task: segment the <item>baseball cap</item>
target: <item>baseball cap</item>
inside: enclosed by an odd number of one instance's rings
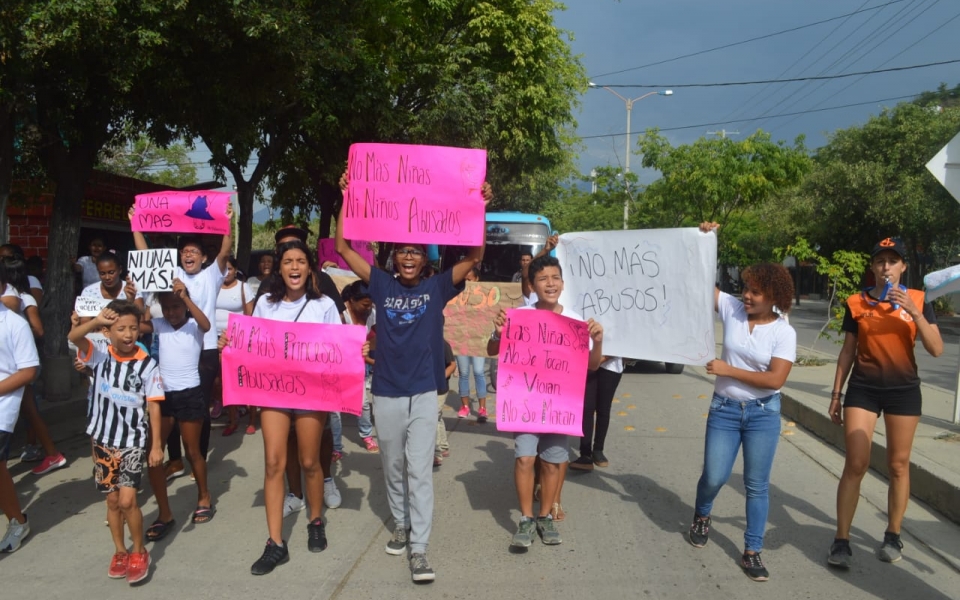
[[[275,241],[279,243],[279,240],[292,235],[297,237],[301,241],[307,243],[308,231],[295,225],[288,225],[278,230],[275,234]]]
[[[897,238],[892,238],[888,237],[878,242],[874,247],[871,253],[871,259],[883,251],[891,251],[897,254],[901,259],[905,260],[907,259],[906,250],[901,240]]]

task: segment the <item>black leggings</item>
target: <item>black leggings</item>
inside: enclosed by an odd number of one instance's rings
[[[220,362],[219,349],[202,350],[198,366],[201,392],[208,408],[212,402],[212,389],[220,370]],[[174,421],[174,425],[167,439],[167,445],[169,460],[182,460],[181,437],[178,423]],[[211,430],[211,421],[209,411],[206,411],[202,426],[200,442],[200,450],[205,460],[208,454]]]
[[[583,437],[580,442],[580,454],[591,458],[594,451],[603,451],[605,439],[609,428],[612,401],[623,374],[601,368],[588,374],[584,400],[584,410],[582,424]],[[596,416],[596,428],[594,433],[594,412]]]

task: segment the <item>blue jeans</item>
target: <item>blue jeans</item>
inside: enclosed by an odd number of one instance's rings
[[[363,438],[372,437],[373,433],[373,427],[371,418],[372,398],[371,394],[369,390],[365,390],[361,414],[358,418],[358,428],[360,437]]]
[[[328,418],[333,440],[333,447],[335,451],[342,452],[342,422],[340,412],[328,412]]]
[[[742,443],[744,470],[743,478],[746,495],[746,530],[744,534],[745,550],[760,552],[763,546],[763,540],[769,505],[769,479],[781,429],[781,397],[779,393],[771,396],[747,401],[734,400],[714,395],[710,407],[706,431],[703,472],[697,486],[695,510],[699,516],[709,516],[716,496],[729,478],[737,455]]]
[[[485,357],[456,356],[457,367],[459,372],[459,391],[461,398],[470,396],[470,389],[469,382],[470,368],[472,365],[474,378],[474,383],[478,399],[486,397],[486,382],[484,373],[485,361]]]

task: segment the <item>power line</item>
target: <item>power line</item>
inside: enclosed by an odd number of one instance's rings
[[[801,30],[851,16],[860,13],[876,10],[891,5],[906,1],[907,0],[893,0],[884,4],[860,10],[800,26],[752,38],[738,42],[728,44],[667,59],[635,67],[590,76],[594,79],[641,69],[668,63],[687,58],[704,54],[745,44]]]
[[[917,93],[912,95],[893,97],[869,101],[802,111],[772,115],[765,117],[770,119],[794,116],[841,109],[872,104],[912,98],[917,98]],[[751,119],[743,119],[711,122],[698,124],[672,127],[658,128],[659,131],[673,131],[718,126],[747,121],[756,120],[762,117],[758,117]],[[591,135],[587,136],[579,136],[580,139],[592,139],[621,136],[627,135],[625,131],[620,133]]]
[[[804,77],[780,79],[730,82],[671,84],[610,84],[596,87],[621,88],[681,88],[738,86],[809,81],[828,80],[883,73],[909,70],[960,63],[960,58],[951,60],[915,65],[842,74]]]

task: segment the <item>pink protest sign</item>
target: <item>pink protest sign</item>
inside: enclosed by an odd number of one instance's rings
[[[226,235],[230,233],[230,220],[226,214],[226,208],[230,200],[231,192],[205,191],[163,191],[135,196],[134,215],[131,221],[131,230],[143,232],[160,232]]]
[[[335,246],[335,240],[331,238],[323,238],[318,241],[318,264],[322,266],[326,262],[335,262],[338,268],[348,270],[349,266],[336,251]],[[356,251],[370,264],[375,264],[375,256],[370,243],[365,241],[353,240],[349,242],[352,248]]]
[[[364,365],[362,347],[366,337],[366,328],[362,326],[277,321],[254,317],[230,314],[227,329],[230,341],[222,353],[223,405],[251,405],[260,407],[345,412],[360,416],[364,392]]]
[[[507,318],[501,334],[497,388],[496,424],[499,431],[535,433],[555,433],[582,436],[583,404],[589,355],[589,335],[586,323],[543,310],[529,309],[512,309],[507,312]]]
[[[353,240],[387,241],[392,242],[478,246],[482,244],[485,210],[481,189],[486,177],[486,150],[447,147],[389,144],[352,144],[349,152],[348,173],[349,183],[344,200],[344,237]]]

